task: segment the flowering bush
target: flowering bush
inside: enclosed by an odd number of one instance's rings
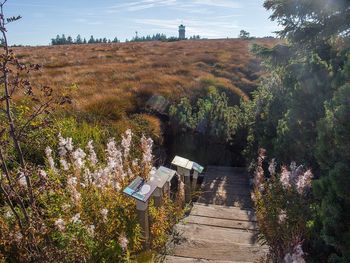
[[[307,237],[308,232],[307,225],[310,214],[309,191],[311,187],[311,180],[313,176],[310,170],[305,170],[302,166],[298,166],[293,162],[290,167],[282,166],[279,174],[276,170],[277,165],[274,158],[270,163],[268,168],[270,176],[266,176],[263,167],[265,157],[265,150],[261,149],[259,155],[256,170],[255,169],[253,200],[255,204],[257,219],[262,241],[269,246],[269,252],[268,259],[274,262],[299,263],[305,262],[302,247],[304,241]]]
[[[75,147],[71,138],[65,138],[58,136],[58,148],[57,152],[48,147],[45,152],[47,165],[43,167],[32,167],[30,171],[34,200],[34,204],[30,206],[26,205],[28,186],[22,171],[11,172],[12,178],[6,178],[1,175],[2,185],[8,186],[7,190],[13,206],[4,205],[1,200],[0,211],[0,253],[4,258],[20,260],[22,262],[42,261],[87,262],[127,262],[133,253],[141,249],[141,230],[137,222],[135,210],[136,206],[133,200],[122,194],[122,189],[127,185],[137,176],[147,179],[153,162],[152,149],[153,140],[142,137],[139,143],[133,142],[132,130],[127,130],[123,136],[119,146],[114,139],[110,139],[106,146],[105,155],[99,157],[94,150],[94,142],[90,140],[85,149]],[[153,209],[154,220],[157,224],[157,217],[166,222],[170,211],[174,211],[174,205],[168,200],[163,208],[158,212]],[[155,224],[151,226],[153,234],[162,236],[164,233]],[[142,150],[138,159],[131,157],[131,153],[138,147]],[[160,244],[159,237],[154,237],[156,247]]]

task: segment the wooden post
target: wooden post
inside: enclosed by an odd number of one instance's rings
[[[194,169],[193,176],[192,187],[194,191],[196,190],[198,177],[198,172],[195,170]]]
[[[191,185],[190,174],[190,170],[186,170],[185,174],[184,175],[185,192],[185,202],[188,203],[191,201],[191,193],[192,195],[191,190],[192,186]]]
[[[179,156],[175,156],[175,157],[172,162],[173,165],[177,166],[177,171],[181,178],[181,180],[184,184],[185,196],[185,202],[187,203],[191,201],[191,190],[192,188],[190,174],[191,171],[193,166],[193,162],[189,160]]]
[[[168,192],[170,192],[170,182],[176,173],[176,171],[170,169],[163,166],[160,166],[151,176],[149,180],[152,184],[156,186],[156,188],[154,192],[153,191],[153,195],[155,202],[155,206],[159,208],[162,204],[163,200],[163,193],[165,190],[167,184],[169,187]]]
[[[149,247],[149,227],[148,208],[148,200],[147,202],[143,202],[138,200],[136,202],[137,218],[142,230],[142,233],[144,240],[143,244],[145,249],[148,249]]]
[[[143,244],[145,249],[149,248],[150,233],[149,232],[149,224],[148,211],[149,199],[152,195],[155,190],[156,190],[157,186],[151,182],[147,182],[141,177],[137,176],[122,192],[127,195],[136,199],[136,205],[137,215],[138,221],[141,227],[144,240]]]
[[[163,192],[161,188],[156,188],[156,189],[153,194],[154,198],[155,205],[156,207],[160,207],[162,204],[163,199],[162,196],[163,193],[161,192]]]
[[[197,186],[197,182],[199,174],[203,172],[204,168],[204,167],[195,162],[193,162],[193,181],[192,186],[194,191],[195,190]]]
[[[169,179],[165,185],[164,190],[164,194],[168,196],[170,200],[171,196],[171,183]]]
[[[185,194],[184,202],[186,203],[190,202],[191,198],[191,190],[189,186],[191,186],[190,183],[190,170],[184,169],[186,168],[178,167],[177,166],[177,171],[179,175],[181,182],[185,183],[184,184],[184,196]]]

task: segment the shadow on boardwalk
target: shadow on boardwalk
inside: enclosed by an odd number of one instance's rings
[[[258,229],[250,195],[249,182],[248,176],[244,168],[209,166],[206,173],[202,186],[203,193],[194,204],[190,214],[175,226],[174,230],[182,236],[178,240],[177,244],[172,244],[171,249],[171,253],[165,258],[165,262],[183,263],[192,262],[253,262],[258,259],[266,253],[266,248],[260,246],[257,242]]]

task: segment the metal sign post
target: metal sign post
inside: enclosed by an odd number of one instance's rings
[[[167,183],[169,186],[166,191],[169,191],[168,195],[170,196],[170,184],[171,180],[174,176],[176,173],[176,171],[167,168],[163,166],[160,166],[156,171],[155,173],[151,175],[150,180],[151,183],[157,186],[157,187],[153,194],[155,202],[155,207],[160,207],[162,204],[163,194],[165,190]]]
[[[181,179],[184,183],[185,187],[185,202],[188,203],[191,201],[191,187],[192,189],[191,183],[190,174],[193,164],[193,162],[187,159],[177,156],[176,155],[172,162],[173,165],[177,166],[177,171],[181,177]]]
[[[152,182],[147,182],[143,179],[141,177],[137,177],[134,181],[130,183],[130,185],[125,188],[123,192],[127,195],[135,199],[136,199],[136,207],[138,220],[140,225],[142,229],[142,233],[144,238],[144,244],[145,248],[149,248],[149,226],[148,209],[149,199],[155,190],[157,186],[151,183]]]
[[[192,184],[193,190],[195,190],[197,185],[197,182],[199,174],[203,172],[204,168],[205,167],[203,167],[197,163],[194,162],[193,165],[193,179]]]

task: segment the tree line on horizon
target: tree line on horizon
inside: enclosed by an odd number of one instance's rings
[[[51,44],[54,45],[60,45],[79,44],[86,44],[105,43],[118,43],[121,41],[116,37],[112,40],[105,37],[103,38],[94,38],[93,34],[88,41],[86,38],[82,38],[80,34],[74,39],[70,36],[66,37],[65,34],[60,35],[62,36],[58,35],[56,37],[51,39]]]
[[[105,37],[103,38],[94,38],[93,34],[88,41],[86,38],[82,38],[80,34],[74,39],[70,36],[65,37],[65,34],[60,35],[57,35],[56,38],[52,38],[51,41],[51,45],[60,45],[81,44],[85,44],[108,43],[120,43],[120,40],[116,37],[112,40]],[[168,37],[164,34],[162,33],[158,33],[156,34],[139,37],[137,34],[130,40],[126,39],[125,42],[140,42],[159,41],[163,41],[168,42],[177,41],[180,39],[177,37]],[[198,40],[202,38],[198,35],[197,35],[190,36],[189,40]]]

